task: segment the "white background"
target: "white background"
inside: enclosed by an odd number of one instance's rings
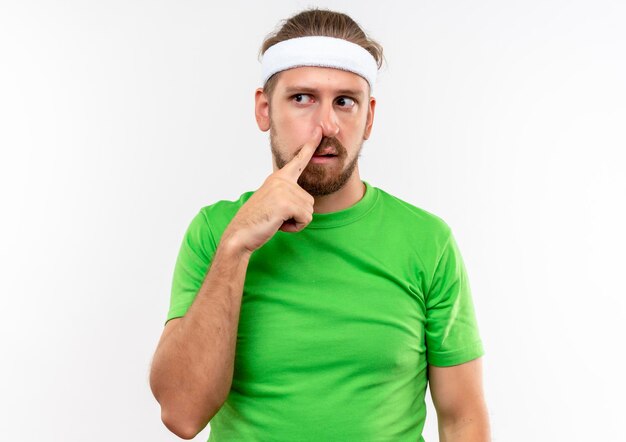
[[[613,441],[623,437],[625,320],[626,186],[624,152],[626,148],[626,5],[619,1],[412,1],[388,3],[362,0],[358,2],[58,1],[1,1],[0,6],[0,293],[1,297],[0,438],[5,441],[178,441],[163,425],[148,383],[150,362],[166,317],[173,268],[182,234],[200,207],[256,189],[272,170],[268,134],[259,131],[253,117],[253,92],[259,81],[258,50],[263,39],[280,21],[307,6],[329,7],[349,14],[384,46],[386,61],[375,92],[378,102],[372,137],[364,146],[360,164],[362,179],[445,219],[453,229],[466,261],[485,349],[485,387],[494,441]],[[436,418],[431,403],[424,435],[427,441],[437,441]],[[207,440],[208,426],[195,440]]]

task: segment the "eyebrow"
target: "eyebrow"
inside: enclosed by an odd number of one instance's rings
[[[304,93],[312,93],[314,94],[319,92],[319,90],[310,87],[302,86],[290,86],[285,89],[285,94]],[[361,98],[365,95],[361,90],[351,89],[340,89],[333,92],[342,95],[350,95]]]

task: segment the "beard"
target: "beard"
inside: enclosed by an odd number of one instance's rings
[[[313,163],[309,162],[297,180],[297,184],[312,196],[322,196],[331,194],[343,188],[353,174],[360,156],[364,140],[362,139],[356,155],[349,163],[344,166],[348,157],[348,150],[334,137],[322,137],[317,152],[331,145],[336,150],[337,156],[331,161],[327,163]],[[270,142],[271,150],[278,168],[280,169],[291,160],[280,154],[286,150],[281,144],[277,133],[273,125],[270,120]],[[294,152],[294,157],[299,151]]]

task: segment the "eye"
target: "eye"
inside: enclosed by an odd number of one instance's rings
[[[337,99],[337,103],[342,107],[347,108],[351,108],[355,106],[356,102],[354,99],[347,97],[340,97]]]
[[[311,96],[309,94],[305,94],[301,93],[302,94],[296,94],[292,96],[292,99],[295,99],[296,102],[304,104],[310,103],[312,100]]]

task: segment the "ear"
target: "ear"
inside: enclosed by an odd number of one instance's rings
[[[374,119],[376,100],[374,97],[370,97],[367,117],[365,129],[363,137],[364,140],[367,140],[370,136]]]
[[[264,132],[268,131],[270,127],[269,106],[269,102],[267,97],[262,88],[257,88],[255,92],[255,116],[259,129]]]

